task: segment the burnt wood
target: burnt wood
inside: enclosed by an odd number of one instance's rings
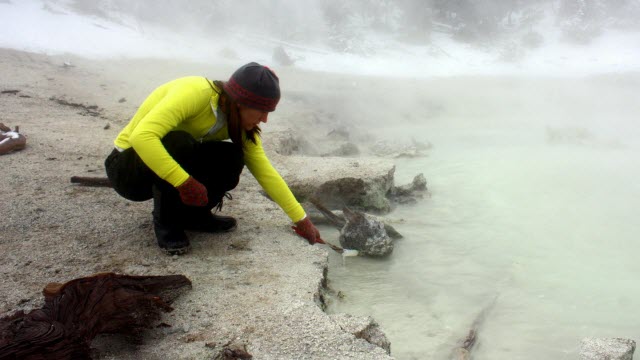
[[[99,334],[137,334],[143,329],[152,327],[155,322],[159,320],[162,312],[169,312],[174,309],[169,305],[183,291],[192,287],[190,280],[181,275],[159,276],[133,276],[110,273],[102,273],[87,277],[76,279],[63,284],[51,283],[44,288],[44,306],[29,312],[18,311],[8,316],[0,317],[0,360],[19,359],[31,360],[66,359],[90,359],[90,343]]]

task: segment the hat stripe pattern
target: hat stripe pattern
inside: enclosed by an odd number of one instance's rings
[[[236,82],[236,80],[232,77],[225,85],[225,89],[231,96],[234,99],[240,103],[245,105],[249,105],[253,108],[264,111],[274,111],[279,99],[280,98],[269,98],[258,95],[246,89]]]

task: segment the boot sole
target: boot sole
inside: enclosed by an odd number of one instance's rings
[[[220,231],[223,232],[231,232],[236,230],[238,226],[237,227],[237,223],[235,224],[234,225],[234,226],[228,229]]]
[[[237,222],[234,226],[230,228],[225,230],[221,229],[213,230],[214,231],[209,230],[194,228],[190,228],[188,227],[184,229],[188,231],[189,231],[205,233],[226,233],[231,232],[237,229]]]
[[[171,256],[174,255],[181,255],[185,254],[190,251],[191,246],[189,244],[188,246],[180,248],[169,249],[165,248],[161,248],[162,251]]]

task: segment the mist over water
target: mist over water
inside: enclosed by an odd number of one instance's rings
[[[427,94],[432,104],[441,104],[441,112],[421,121],[398,123],[390,136],[413,136],[434,145],[426,158],[397,159],[396,183],[408,183],[417,173],[424,172],[431,195],[412,206],[400,206],[388,216],[405,238],[398,240],[393,254],[385,260],[331,257],[330,287],[345,294],[343,299],[334,298],[329,311],[371,315],[380,322],[392,341],[392,354],[399,359],[445,359],[466,335],[481,310],[488,309],[484,320],[480,325],[473,359],[577,359],[577,348],[583,336],[637,338],[640,318],[636,311],[640,290],[635,284],[640,265],[637,260],[640,225],[634,218],[640,209],[640,164],[635,93],[640,89],[639,77],[627,76],[575,80],[482,78],[425,81],[425,86],[441,89]],[[480,94],[474,101],[472,94]]]

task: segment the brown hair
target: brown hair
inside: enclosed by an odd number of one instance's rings
[[[227,123],[229,136],[232,142],[241,148],[243,148],[242,136],[243,130],[241,126],[241,121],[237,102],[232,99],[224,90],[222,81],[217,80],[212,82],[208,81],[214,91],[219,94],[218,106],[221,106],[221,109],[227,117]],[[246,138],[256,144],[257,144],[256,137],[260,135],[261,129],[257,126],[251,130],[244,130]]]

